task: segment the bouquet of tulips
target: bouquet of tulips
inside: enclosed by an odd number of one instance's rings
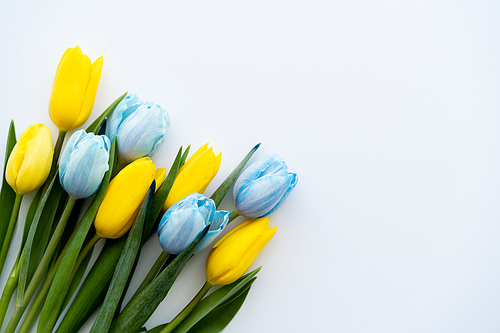
[[[3,333],[28,332],[39,315],[37,333],[75,333],[97,308],[101,307],[90,332],[162,332],[221,332],[232,319],[241,307],[260,268],[245,274],[275,233],[278,227],[270,228],[268,216],[280,206],[298,182],[296,174],[288,172],[286,164],[275,154],[245,167],[260,144],[256,145],[209,198],[202,194],[219,170],[222,157],[206,144],[188,158],[190,147],[180,149],[170,168],[157,168],[151,158],[163,143],[171,121],[168,112],[154,103],[126,93],[113,102],[86,130],[81,129],[72,133],[63,148],[63,143],[69,132],[83,125],[91,115],[103,65],[102,56],[92,63],[79,47],[67,49],[57,67],[49,105],[49,116],[59,130],[57,142],[53,149],[50,129],[42,124],[30,125],[17,139],[13,121],[9,128],[0,198],[0,272],[9,274],[3,267],[8,254],[17,255],[0,298],[0,324]],[[212,245],[206,261],[206,282],[188,305],[170,322],[151,329],[145,329],[146,322],[166,296],[180,272],[194,254]],[[163,251],[127,304],[122,302],[135,269],[143,244],[156,232]],[[18,218],[20,205],[24,194],[37,190],[25,218],[20,246],[11,244]],[[216,209],[232,185],[235,207],[231,212]],[[89,265],[94,246],[99,241],[106,242],[87,276],[83,275]],[[225,227],[239,216],[249,218],[218,239]],[[5,315],[16,291],[16,299],[10,316]],[[214,286],[223,286],[209,294]]]

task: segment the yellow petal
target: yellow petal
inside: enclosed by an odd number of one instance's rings
[[[155,193],[162,184],[165,179],[166,175],[166,168],[158,168],[156,171],[156,182]]]
[[[241,277],[250,267],[254,262],[260,253],[263,249],[273,237],[277,230],[277,227],[266,230],[261,236],[245,253],[235,267],[234,267],[214,280],[212,284],[225,285],[232,283]]]
[[[214,283],[222,276],[229,273],[229,271],[238,267],[238,264],[245,255],[259,240],[268,229],[269,225],[269,221],[266,217],[254,220],[250,220],[237,227],[232,230],[217,242],[210,252],[208,257],[206,266],[207,270],[207,280]]]
[[[130,164],[117,174],[117,175],[110,183],[107,189],[103,200],[99,208],[95,221],[95,226],[98,234],[107,238],[118,238],[127,232],[131,225],[130,222],[138,210],[152,182],[156,176],[155,166],[148,156],[137,160]]]
[[[51,134],[49,128],[41,124],[29,126],[21,135],[10,156],[7,166],[6,179],[17,194],[24,194],[40,187],[45,181],[50,171],[53,155],[53,151]]]
[[[100,80],[103,64],[103,57],[101,56],[91,65],[90,80],[86,89],[82,107],[78,118],[72,128],[78,127],[85,123],[89,117],[92,111],[94,104],[97,90]]]
[[[163,209],[166,210],[186,196],[193,193],[203,193],[206,189],[216,174],[220,166],[221,158],[221,153],[216,157],[213,152],[213,148],[207,149],[208,143],[195,152],[195,153],[180,170],[164,205]]]

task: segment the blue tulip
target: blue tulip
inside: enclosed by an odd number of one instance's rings
[[[250,218],[257,218],[267,216],[276,210],[285,200],[291,191],[297,184],[298,178],[295,173],[288,172],[287,167],[284,161],[280,159],[278,155],[274,154],[249,166],[239,177],[235,183],[233,193],[235,200],[236,208],[239,213]]]
[[[72,197],[81,199],[91,197],[99,188],[105,173],[109,168],[108,164],[110,144],[109,139],[105,136],[99,136],[92,133],[87,133],[83,130],[78,130],[69,139],[65,148],[61,155],[59,166],[59,174],[60,182],[65,191]]]
[[[158,230],[159,242],[164,251],[171,254],[179,254],[188,246],[205,227],[206,225],[211,224],[207,234],[200,244],[195,252],[199,252],[208,246],[222,231],[228,222],[229,214],[227,211],[216,211],[215,203],[211,200],[198,193],[193,193],[180,200],[165,212],[159,224]]]
[[[136,94],[132,94],[126,96],[117,106],[107,122],[106,129],[106,135],[112,140],[117,135],[117,144],[119,160],[123,162],[129,163],[139,158],[152,156],[164,142],[165,136],[170,126],[170,117],[168,113],[159,106],[149,101],[140,101]]]

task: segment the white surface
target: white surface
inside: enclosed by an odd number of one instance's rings
[[[264,142],[253,160],[277,152],[299,176],[299,183],[285,205],[271,216],[272,225],[279,225],[278,233],[253,266],[264,266],[244,306],[225,332],[500,332],[500,218],[499,137],[500,75],[500,4],[496,1],[388,1],[88,1],[84,2],[48,1],[2,1],[0,16],[0,101],[0,123],[4,133],[13,117],[19,133],[31,123],[43,122],[56,132],[46,109],[57,64],[66,47],[78,45],[93,59],[104,54],[104,68],[91,121],[118,96],[127,90],[166,107],[173,121],[166,143],[153,159],[160,166],[169,166],[179,146],[192,144],[195,149],[208,141],[224,155],[221,170],[206,193],[210,194],[255,143]],[[171,319],[190,299],[204,281],[204,252],[190,262],[159,309],[147,324],[148,329]],[[140,261],[141,278],[160,252],[153,240]],[[14,260],[12,252],[0,281],[2,288]],[[0,135],[0,156],[4,155],[5,135]],[[225,200],[221,208],[232,209],[231,198]],[[30,201],[23,201],[22,217]],[[81,331],[89,332],[91,321]]]

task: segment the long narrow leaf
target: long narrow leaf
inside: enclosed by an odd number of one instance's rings
[[[126,238],[122,237],[118,239],[107,241],[98,258],[88,274],[74,299],[60,323],[56,333],[76,333],[85,322],[92,314],[96,308],[100,305],[104,298],[107,290],[109,286],[116,266],[126,242]]]
[[[91,333],[107,332],[110,326],[119,301],[124,290],[138,251],[140,246],[145,217],[150,207],[155,187],[155,182],[154,180],[142,204],[133,226],[129,233],[125,247],[119,260],[109,288],[98,316],[91,330]]]
[[[182,333],[187,332],[198,322],[218,306],[229,300],[229,299],[235,295],[249,283],[253,283],[253,279],[260,270],[260,267],[247,274],[231,284],[221,288],[203,299],[172,333]]]
[[[224,181],[214,193],[211,197],[217,207],[219,206],[229,189],[243,169],[249,160],[260,146],[262,144],[260,143],[255,146],[252,149],[239,164]]]
[[[10,154],[16,143],[16,138],[14,122],[11,121],[8,132],[7,139],[5,154],[4,167],[3,173],[2,184],[0,192],[0,207],[2,207],[0,210],[0,248],[2,247],[11,215],[15,200],[16,194],[7,182],[5,177],[6,171],[6,167]]]
[[[140,331],[140,329],[153,313],[166,296],[177,277],[185,265],[189,260],[199,244],[208,231],[208,225],[185,250],[179,254],[173,262],[162,272],[138,295],[131,301],[113,322],[109,333],[134,332]]]
[[[101,126],[101,124],[114,110],[119,103],[127,94],[127,92],[124,93],[124,94],[119,97],[101,114],[87,129],[87,133],[91,132],[96,133],[97,133]]]
[[[19,280],[17,302],[21,308],[23,303],[24,293],[27,285],[29,282],[28,280],[27,282],[30,257],[31,252],[37,227],[45,205],[47,201],[55,182],[58,182],[58,173],[56,173],[41,200],[36,211],[33,221],[31,225],[21,259],[19,276]]]
[[[189,330],[188,333],[219,333],[227,326],[237,313],[243,304],[250,290],[252,283],[255,281],[256,277],[251,280],[235,295],[223,304],[219,305],[204,317]]]
[[[47,327],[51,317],[53,316],[58,305],[61,300],[61,296],[69,281],[73,269],[85,239],[92,224],[111,178],[111,172],[116,159],[116,140],[114,139],[110,149],[108,165],[109,163],[109,168],[104,177],[101,186],[92,203],[83,217],[78,230],[60,264],[48,293],[44,306],[42,310],[39,322],[39,327]]]

